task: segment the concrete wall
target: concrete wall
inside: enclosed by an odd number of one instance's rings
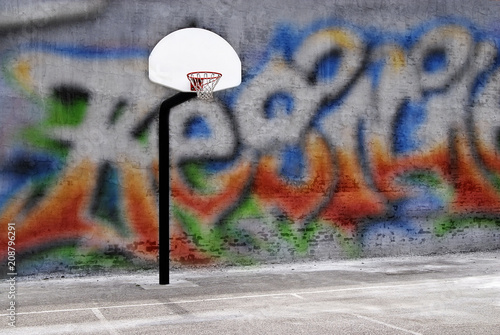
[[[500,1],[323,1],[105,1],[21,0],[0,5],[0,55],[2,63],[0,78],[0,243],[0,259],[7,259],[7,222],[16,222],[16,250],[19,273],[110,268],[130,269],[155,265],[158,249],[158,153],[156,116],[160,102],[177,92],[148,82],[147,58],[154,45],[171,31],[190,26],[208,29],[226,38],[241,56],[245,80],[239,88],[217,93],[213,104],[192,100],[171,109],[171,259],[179,264],[250,263],[388,255],[423,254],[492,249],[500,247],[500,63],[498,59]]]

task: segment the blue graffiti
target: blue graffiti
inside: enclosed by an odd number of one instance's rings
[[[189,120],[185,126],[184,131],[184,136],[188,138],[210,138],[211,134],[211,130],[210,127],[204,118],[200,116],[198,116]]]

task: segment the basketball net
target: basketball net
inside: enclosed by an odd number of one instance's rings
[[[198,98],[204,100],[209,101],[213,100],[213,91],[218,82],[222,75],[222,74],[215,72],[202,71],[200,72],[193,72],[186,74],[191,84],[191,91],[196,91]]]

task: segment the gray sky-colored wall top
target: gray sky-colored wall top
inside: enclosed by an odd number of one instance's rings
[[[194,25],[216,31],[230,41],[238,51],[254,47],[269,40],[269,35],[277,24],[292,23],[297,26],[310,24],[310,22],[328,18],[347,20],[351,24],[380,29],[400,31],[419,24],[423,21],[438,17],[458,17],[468,19],[479,25],[484,23],[486,30],[495,28],[489,26],[498,18],[500,11],[500,1],[488,0],[471,1],[459,0],[424,1],[402,0],[317,0],[305,1],[299,0],[275,1],[225,0],[206,1],[196,0],[170,1],[158,0],[129,1],[91,0],[70,1],[65,0],[19,0],[0,3],[0,30],[3,36],[30,40],[37,39],[49,41],[55,40],[61,43],[72,43],[98,45],[132,45],[151,48],[165,35],[177,29]]]

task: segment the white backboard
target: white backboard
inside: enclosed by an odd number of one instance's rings
[[[173,32],[159,41],[152,51],[149,57],[149,78],[152,82],[184,92],[191,92],[191,86],[187,76],[188,72],[203,71],[220,72],[222,76],[214,91],[222,90],[237,86],[241,83],[241,62],[237,54],[230,44],[220,36],[208,30],[197,28],[185,28]]]

